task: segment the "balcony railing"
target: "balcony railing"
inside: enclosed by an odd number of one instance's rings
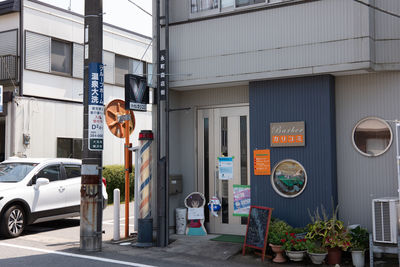
[[[18,74],[18,57],[14,55],[1,55],[0,58],[0,82],[2,82],[2,84],[8,84],[17,83],[19,79]]]

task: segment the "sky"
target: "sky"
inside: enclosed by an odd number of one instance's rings
[[[104,14],[103,21],[123,28],[129,30],[151,37],[152,35],[152,17],[141,10],[127,0],[103,0],[103,10]],[[71,2],[71,11],[81,14],[84,14],[84,0],[39,0],[41,1],[67,10]],[[152,12],[152,0],[130,0],[151,14]]]

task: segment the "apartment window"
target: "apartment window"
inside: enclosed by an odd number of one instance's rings
[[[218,7],[219,0],[191,0],[191,12],[194,13],[208,10],[217,9]]]
[[[263,0],[236,0],[236,7],[246,6],[249,5],[261,3],[265,3],[267,1]]]
[[[57,157],[60,158],[74,158],[81,159],[82,157],[82,139],[72,138],[57,138]]]
[[[51,72],[54,72],[64,74],[71,75],[72,65],[72,47],[71,43],[64,42],[52,39],[51,42]]]
[[[127,57],[116,55],[115,56],[115,83],[118,84],[123,85],[124,83],[124,75],[129,73],[129,58]]]
[[[155,85],[153,85],[153,64],[149,63],[145,64],[147,65],[147,85],[150,87],[155,87]]]
[[[127,73],[134,74],[140,76],[144,76],[144,63],[141,61],[118,55],[115,55],[115,83],[119,85],[123,85],[124,83],[124,78],[125,74],[129,74]]]
[[[281,2],[288,2],[294,0],[190,0],[191,6],[190,12],[191,12],[193,18],[206,15],[211,15],[231,11],[237,8],[241,8],[250,7],[253,5],[264,4],[268,5],[269,4],[275,4]]]

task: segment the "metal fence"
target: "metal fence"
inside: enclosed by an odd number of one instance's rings
[[[4,55],[0,56],[0,81],[7,83],[14,83],[18,81],[18,57],[14,55]]]

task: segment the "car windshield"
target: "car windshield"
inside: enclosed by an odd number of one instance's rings
[[[8,183],[18,182],[25,178],[25,176],[38,164],[34,163],[1,163],[0,166],[0,182],[10,182]]]

